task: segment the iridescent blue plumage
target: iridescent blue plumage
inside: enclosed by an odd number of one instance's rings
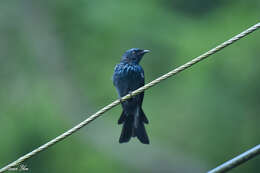
[[[142,68],[139,63],[145,53],[150,52],[147,50],[143,50],[136,48],[132,48],[124,53],[121,60],[119,64],[116,65],[114,72],[113,79],[113,83],[117,90],[119,97],[122,97],[130,93],[135,90],[144,85],[144,72]],[[137,95],[130,99],[122,103],[123,111],[118,121],[118,125],[123,123],[123,127],[121,135],[119,141],[121,143],[129,141],[131,137],[137,137],[141,142],[145,144],[149,144],[149,140],[145,130],[144,123],[148,123],[148,120],[145,115],[142,109],[142,105],[144,94],[143,92]]]

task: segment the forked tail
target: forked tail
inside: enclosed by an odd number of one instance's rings
[[[139,114],[140,115],[128,115],[123,111],[118,121],[118,124],[122,124],[123,122],[123,126],[121,134],[119,141],[119,143],[124,143],[129,141],[131,137],[137,137],[141,143],[145,144],[149,144],[149,139],[144,126],[144,123],[148,124],[148,120],[145,115],[142,109],[140,109]]]

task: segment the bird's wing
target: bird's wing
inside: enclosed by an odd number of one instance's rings
[[[117,89],[119,96],[122,97],[139,88],[143,86],[144,84],[144,72],[141,66],[135,66],[119,64],[115,67],[115,71],[113,77],[113,83],[114,85]],[[142,92],[139,96],[141,98],[139,99],[142,103],[143,98],[143,94]]]
[[[137,75],[136,76],[136,80],[135,84],[136,84],[133,90],[135,90],[143,86],[144,86],[145,80],[144,72],[141,66],[139,66],[137,71],[138,71]],[[144,92],[141,93],[137,96],[138,100],[139,103],[142,104],[144,96]]]

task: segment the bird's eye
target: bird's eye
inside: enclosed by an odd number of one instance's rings
[[[135,50],[134,52],[133,50],[132,54],[136,54]]]

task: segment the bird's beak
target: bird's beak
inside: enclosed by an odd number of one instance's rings
[[[144,50],[143,49],[142,54],[145,54],[151,51],[149,50]]]

